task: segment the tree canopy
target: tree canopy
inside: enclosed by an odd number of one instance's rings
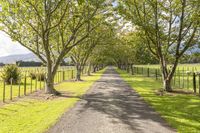
[[[81,79],[81,72],[85,66],[89,66],[90,70],[92,65],[94,70],[101,65],[115,65],[128,71],[133,69],[133,65],[138,64],[155,64],[159,63],[162,72],[163,88],[168,91],[172,91],[171,82],[173,76],[179,62],[183,62],[184,59],[191,57],[187,52],[194,47],[198,47],[200,38],[200,0],[111,0],[49,0],[2,0],[0,3],[3,8],[0,19],[0,29],[9,35],[13,40],[18,42],[38,56],[47,67],[47,81],[46,93],[55,93],[53,85],[56,71],[65,58],[71,58],[73,63],[76,67],[77,73],[77,80]],[[197,54],[192,55],[195,59],[200,56]],[[167,69],[170,63],[172,69]],[[113,6],[113,2],[118,3]]]

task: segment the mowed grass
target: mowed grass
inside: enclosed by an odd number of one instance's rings
[[[20,100],[21,101],[11,103],[0,107],[0,133],[40,133],[44,132],[58,120],[64,112],[71,108],[78,100],[81,100],[77,97],[68,98],[62,97],[61,97],[50,100],[46,100],[34,99],[29,97],[25,97]],[[69,92],[73,94],[73,96],[80,96],[84,94],[95,81],[99,79],[104,71],[105,70],[103,70],[96,73],[89,77],[83,77],[84,81],[82,82],[65,82],[61,84],[56,86],[56,89],[60,91],[65,91]]]
[[[170,95],[172,94],[167,94],[163,96],[157,95],[155,92],[160,89],[162,85],[161,82],[155,80],[155,79],[151,78],[143,77],[135,75],[135,76],[130,75],[123,71],[119,70],[117,70],[120,74],[123,79],[143,97],[145,101],[149,103],[156,111],[160,113],[163,118],[167,120],[167,122],[179,132],[182,133],[200,133],[200,98],[197,96],[192,95],[176,94]]]

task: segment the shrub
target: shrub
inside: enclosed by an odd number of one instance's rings
[[[36,79],[36,77],[38,81],[45,81],[45,73],[43,72],[39,72],[41,73],[30,73],[31,80],[32,79]]]
[[[30,75],[31,79],[36,79],[37,76],[36,73],[31,72],[29,75]]]
[[[10,65],[5,65],[3,68],[1,78],[2,76],[2,78],[6,83],[7,84],[11,84],[11,80],[12,78],[12,83],[15,84],[19,83],[21,76],[21,74],[19,73],[21,73],[17,65],[12,65],[14,64]]]

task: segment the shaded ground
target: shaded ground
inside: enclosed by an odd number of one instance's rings
[[[111,66],[107,70],[100,80],[96,82],[88,93],[83,97],[81,101],[77,103],[75,107],[68,112],[65,113],[62,117],[47,133],[171,133],[176,132],[166,124],[167,123],[140,98],[137,93],[132,90],[119,76]]]

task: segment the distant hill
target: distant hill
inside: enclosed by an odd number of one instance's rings
[[[27,54],[24,54],[12,55],[0,57],[0,63],[8,64],[13,63],[15,63],[17,61],[31,61],[40,62],[39,58],[33,54],[31,53]]]

